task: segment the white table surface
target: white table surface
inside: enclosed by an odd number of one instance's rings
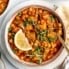
[[[5,64],[6,68],[4,69],[17,69],[15,68],[8,62],[6,58],[2,55],[2,57],[1,57]],[[62,1],[58,0],[49,0],[51,3],[56,5],[61,6],[61,2],[62,4],[66,2],[67,3],[69,3],[69,1],[67,0],[60,0]],[[22,2],[27,0],[11,0],[11,3],[10,8],[17,4],[18,3],[22,1]],[[1,26],[3,18],[4,17],[0,17],[0,26]]]

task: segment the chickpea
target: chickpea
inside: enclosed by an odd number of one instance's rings
[[[47,29],[46,28],[46,24],[42,24],[44,25],[39,25],[39,28],[43,30]]]
[[[42,14],[45,15],[49,15],[48,11],[44,10]]]
[[[49,52],[51,51],[48,49],[46,49],[43,55],[43,60],[46,60],[47,57]]]
[[[29,62],[31,60],[28,58],[26,58],[25,61]]]
[[[25,15],[22,15],[21,19],[22,17],[22,20],[25,20],[26,16],[25,18]]]
[[[43,46],[47,47],[48,45],[49,44],[45,41],[43,41],[42,43],[42,47]]]
[[[12,22],[11,27],[11,28],[15,28],[15,26]]]
[[[22,53],[21,49],[20,51],[19,49],[19,53]]]
[[[32,15],[32,13],[30,12],[28,12],[28,15]]]
[[[54,48],[54,52],[57,52],[57,48]]]
[[[30,45],[33,46],[33,42],[30,42]]]
[[[38,60],[38,59],[39,58],[35,57],[31,60],[35,61]]]
[[[55,23],[53,23],[53,27],[56,28],[58,28],[58,25]]]
[[[20,17],[18,16],[16,16],[16,20],[20,20]]]
[[[15,24],[18,24],[17,20],[13,20],[14,25]]]
[[[47,18],[47,23],[49,24],[53,23],[51,21],[50,15],[48,14],[44,17]]]
[[[30,32],[32,33],[28,32],[27,33],[28,40],[29,39],[33,41],[35,40],[36,36],[35,37],[35,32]]]
[[[43,11],[40,9],[39,10],[39,14],[42,14]]]
[[[20,29],[16,27],[15,27],[13,31],[14,32],[16,32]]]
[[[39,44],[39,41],[37,39],[34,44],[36,46],[40,45]]]
[[[56,43],[57,42],[51,42],[52,48],[55,48],[57,46]]]
[[[22,25],[23,21],[21,20],[19,20],[17,24],[18,25],[22,24],[20,25]]]
[[[51,53],[55,53],[57,50],[57,48],[51,48]]]
[[[33,29],[32,25],[28,25],[28,27],[27,25],[25,29],[28,31],[33,30]]]
[[[52,46],[49,42],[48,44],[48,48],[51,48]]]
[[[35,20],[35,17],[34,16],[30,16],[30,19]],[[28,18],[28,20],[29,20],[29,19]]]
[[[13,40],[11,39],[9,39],[9,43],[12,44],[13,42]]]
[[[35,9],[33,9],[32,14],[34,17],[35,13]]]
[[[45,18],[45,20],[48,19],[50,20],[50,15],[45,11],[44,11],[42,16],[44,20]]]
[[[46,23],[45,20],[42,19],[41,22],[41,24]]]
[[[48,37],[54,37],[52,38],[56,37],[56,33],[55,32],[51,32],[51,30],[48,35]]]
[[[9,38],[11,35],[11,33],[8,33]]]
[[[47,19],[47,15],[43,15],[43,19],[47,20],[45,19]]]
[[[0,0],[0,4],[4,1]]]
[[[54,55],[51,54],[46,57],[49,59]]]
[[[31,8],[30,6],[29,11],[32,12],[34,8],[32,6]]]
[[[56,43],[59,47],[60,44],[60,41],[58,40],[57,39]]]
[[[59,30],[58,33],[60,35],[62,35],[62,30]]]
[[[38,21],[38,24],[42,23],[40,22],[42,21]]]
[[[3,0],[3,2],[7,3],[9,1],[7,0]]]
[[[19,56],[22,61],[24,58],[23,56]]]
[[[34,8],[32,7],[30,7],[28,13],[29,15],[33,15],[32,14],[34,15],[35,11]],[[34,10],[34,12],[32,11]]]
[[[59,22],[58,24],[61,29],[62,25],[61,22],[60,24]]]
[[[51,51],[48,49],[47,49],[45,50],[45,54],[47,54]]]
[[[33,31],[30,35],[30,38],[34,41],[36,37],[34,32]]]
[[[40,23],[39,28],[43,30],[47,29],[47,26],[45,21],[43,20],[41,20],[41,25]]]
[[[28,14],[26,14],[25,17],[28,18]]]
[[[45,52],[43,55],[43,59],[45,62],[47,55]]]
[[[4,9],[5,6],[2,2],[0,5],[0,13],[2,13]]]
[[[27,14],[27,10],[24,10],[23,13],[24,15]]]
[[[49,23],[49,27],[48,25],[49,28],[53,28],[53,23]]]

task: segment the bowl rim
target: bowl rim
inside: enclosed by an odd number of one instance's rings
[[[9,26],[9,24],[11,23],[12,19],[11,20],[9,20],[9,22],[7,23],[6,29],[5,29],[5,43],[6,43],[6,46],[9,53],[10,47],[9,50],[8,50],[8,44],[7,44],[7,40],[6,41],[7,37],[6,36],[7,35],[7,32],[6,31],[7,31],[7,26]],[[19,59],[16,56],[13,56],[14,59],[16,59],[17,58],[17,60]],[[46,7],[45,5],[44,7]],[[14,18],[14,16],[12,18]],[[11,53],[13,55],[13,53]],[[29,1],[30,2],[30,1]],[[28,5],[27,6],[28,6]],[[41,5],[42,6],[42,5]],[[24,7],[25,7],[25,6]],[[23,8],[23,7],[22,7]],[[49,8],[50,9],[50,8]],[[18,11],[18,10],[17,11]],[[19,10],[20,11],[20,10]],[[54,11],[53,11],[54,12]],[[15,12],[16,13],[16,12]],[[10,22],[10,23],[9,22]],[[10,51],[11,52],[11,51]],[[14,57],[15,57],[15,58]],[[19,62],[20,62],[20,61]]]

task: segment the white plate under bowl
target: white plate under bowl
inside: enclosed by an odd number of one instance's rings
[[[5,27],[8,22],[11,18],[15,12],[22,8],[26,6],[33,5],[39,5],[47,7],[51,9],[53,9],[53,5],[48,2],[44,1],[42,1],[30,0],[19,4],[16,6],[11,10],[10,11],[4,20],[3,23],[1,30],[1,32],[0,33],[1,33],[0,37],[1,41],[1,47],[3,51],[4,52],[6,57],[7,57],[10,62],[20,69],[24,68],[29,69],[51,69],[55,67],[56,67],[61,64],[67,55],[66,51],[65,50],[64,48],[62,52],[54,61],[53,61],[46,65],[36,67],[32,67],[24,65],[17,61],[12,58],[9,54],[6,48],[5,41],[5,37],[4,39],[5,33],[5,28],[7,27]]]

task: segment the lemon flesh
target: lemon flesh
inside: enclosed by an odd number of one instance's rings
[[[15,46],[19,49],[25,51],[31,50],[32,48],[27,39],[25,36],[25,34],[21,31],[23,30],[19,30],[15,35],[14,40]]]

